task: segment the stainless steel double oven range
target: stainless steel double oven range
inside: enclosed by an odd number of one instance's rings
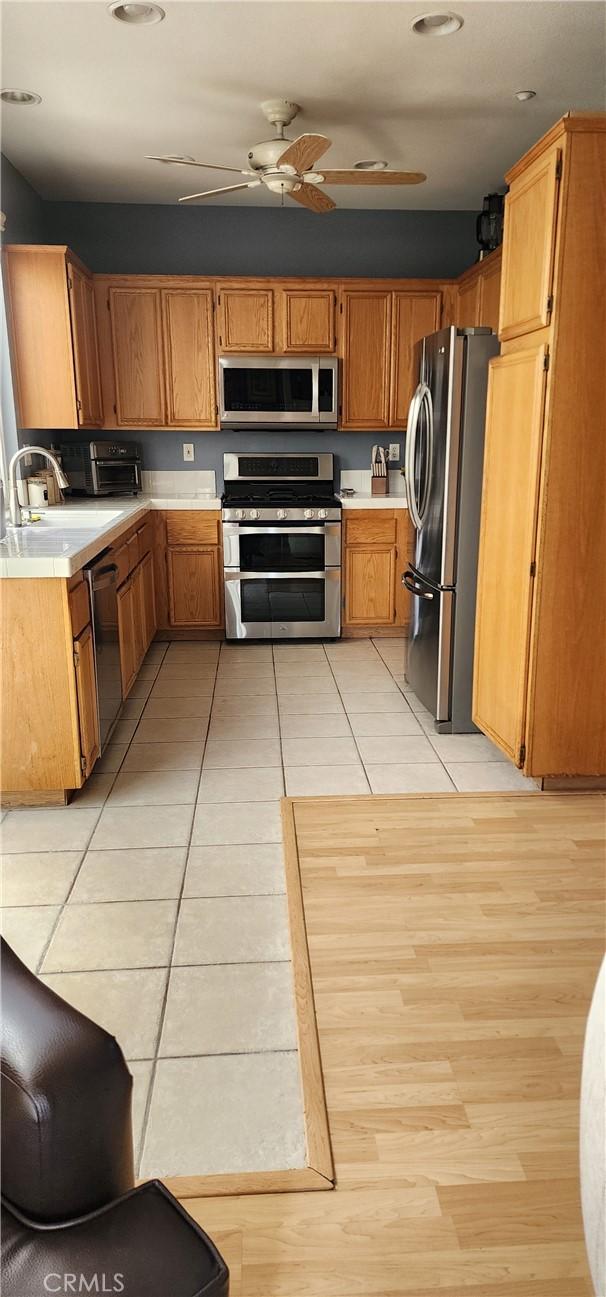
[[[341,633],[341,501],[335,496],[333,455],[328,453],[262,454],[252,452],[224,454],[224,493],[222,502],[226,639],[338,638]]]

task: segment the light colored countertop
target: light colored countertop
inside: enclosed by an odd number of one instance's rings
[[[374,496],[370,494],[361,493],[356,492],[356,495],[352,497],[343,497],[339,492],[339,497],[342,502],[343,509],[384,509],[388,508],[407,509],[407,501],[405,496],[400,494],[396,495]]]
[[[112,543],[125,528],[138,521],[150,509],[195,509],[220,510],[221,504],[217,497],[172,497],[140,495],[126,498],[80,499],[41,512],[41,521],[18,528],[7,527],[7,536],[0,544],[0,577],[70,577]]]
[[[142,495],[127,498],[79,499],[41,512],[41,521],[18,528],[7,527],[7,536],[0,544],[0,577],[54,577],[68,578],[94,559],[102,550],[111,545],[125,528],[138,521],[150,509],[181,510],[221,510],[221,500],[215,496],[158,496]],[[369,509],[406,508],[406,498],[401,495],[375,496],[361,492],[352,497],[341,497],[344,509]]]

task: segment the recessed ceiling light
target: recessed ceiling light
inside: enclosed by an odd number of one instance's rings
[[[36,93],[18,89],[7,88],[0,91],[0,99],[6,103],[18,105],[33,105],[41,103],[41,96]]]
[[[458,31],[463,26],[463,19],[450,11],[445,12],[429,13],[421,15],[414,19],[411,25],[413,31],[423,36],[444,36]]]
[[[109,12],[116,20],[132,25],[150,25],[162,21],[165,17],[165,11],[159,5],[152,3],[125,3],[117,2],[109,5]]]
[[[354,168],[363,171],[382,171],[388,168],[388,162],[384,160],[374,160],[361,160],[354,163]]]
[[[530,100],[536,96],[536,92],[532,90],[521,90],[515,93],[515,97],[518,101],[523,102]]]

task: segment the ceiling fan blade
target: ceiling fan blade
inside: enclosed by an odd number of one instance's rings
[[[277,160],[276,166],[287,165],[293,166],[299,174],[311,168],[314,164],[329,148],[332,141],[323,135],[313,134],[305,134],[288,144],[285,150]]]
[[[145,155],[145,159],[158,161],[162,163],[169,164],[201,167],[205,169],[217,170],[229,172],[241,175],[247,175],[251,176],[255,174],[253,171],[216,164],[209,164],[174,155],[157,156],[153,155]]]
[[[409,185],[421,183],[427,179],[425,173],[415,172],[393,171],[386,170],[375,171],[356,169],[346,169],[326,170],[320,168],[322,182],[328,185],[344,184],[349,185]]]
[[[236,184],[230,186],[222,187],[199,193],[186,196],[179,198],[179,203],[191,203],[200,201],[212,196],[260,186],[262,182],[259,179],[254,181]]]
[[[288,196],[307,208],[312,211],[318,213],[324,213],[332,210],[336,207],[336,203],[326,194],[322,190],[311,184],[302,184],[299,188],[290,192]]]

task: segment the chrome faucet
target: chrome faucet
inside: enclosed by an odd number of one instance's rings
[[[17,465],[26,455],[37,454],[45,458],[53,469],[59,489],[63,490],[69,487],[69,481],[59,464],[55,456],[44,447],[36,446],[27,446],[18,450],[12,457],[9,463],[8,470],[9,505],[11,523],[15,528],[23,525],[22,521],[21,508],[18,497],[17,486]]]

